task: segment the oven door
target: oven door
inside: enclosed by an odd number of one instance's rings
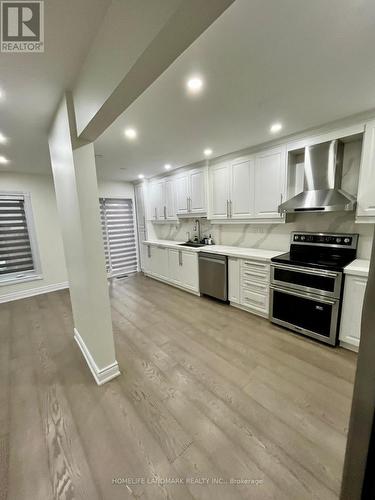
[[[335,299],[330,299],[323,296],[319,296],[275,287],[271,287],[270,292],[270,309],[271,321],[275,323],[329,344],[336,345],[337,339],[337,332],[339,313],[339,307],[340,301]]]
[[[334,298],[340,298],[341,291],[342,273],[332,271],[281,264],[271,264],[271,284],[275,286],[312,293]]]

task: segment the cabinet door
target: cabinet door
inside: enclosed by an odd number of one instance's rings
[[[227,219],[229,216],[229,168],[226,162],[211,168],[209,177],[210,195],[210,211],[209,218],[214,219]]]
[[[231,170],[231,189],[230,210],[231,218],[235,219],[248,218],[252,218],[254,215],[254,159],[246,159],[232,163]]]
[[[156,197],[155,201],[156,205],[157,219],[160,220],[165,220],[166,218],[166,204],[165,181],[163,178],[162,180],[158,180],[156,183],[155,195]]]
[[[149,183],[148,188],[148,209],[149,219],[152,220],[156,220],[157,218],[157,188],[158,190],[157,183],[153,181]]]
[[[255,159],[254,186],[254,214],[255,218],[282,218],[278,211],[278,207],[283,200],[286,165],[286,161],[285,146],[258,154]]]
[[[195,169],[189,172],[189,182],[190,192],[189,199],[190,197],[189,210],[192,213],[204,213],[207,211],[206,200],[206,174],[204,169]]]
[[[173,283],[181,285],[181,268],[180,263],[181,259],[179,256],[180,250],[174,249],[168,249],[168,256],[169,276],[169,280]]]
[[[152,256],[151,260],[151,264],[152,274],[163,279],[168,280],[169,276],[168,269],[168,253],[167,248],[153,246],[151,249]]]
[[[367,279],[364,277],[360,277],[349,275],[347,275],[345,279],[344,295],[343,302],[339,340],[358,348],[360,340],[361,319],[364,297],[367,284]]]
[[[375,120],[366,124],[363,141],[361,162],[359,183],[358,192],[358,200],[357,215],[360,217],[370,217],[374,218],[370,222],[375,222],[375,121]]]
[[[143,246],[143,251],[142,253],[144,257],[143,266],[143,272],[150,274],[152,274],[152,269],[153,267],[152,262],[153,252],[153,248],[156,248],[149,245],[144,245],[143,243],[142,248]]]
[[[188,173],[184,173],[179,175],[175,177],[175,181],[176,205],[176,214],[184,214],[188,213],[189,202],[188,197],[189,199],[189,188],[188,190],[189,178]]]
[[[199,291],[198,261],[198,254],[192,252],[182,251],[181,254],[180,266],[181,272],[180,276],[182,286],[190,289],[195,291]]]
[[[176,205],[175,200],[176,196],[174,183],[174,179],[171,177],[172,178],[167,178],[165,181],[165,197],[166,213],[166,217],[168,220],[172,220],[177,218],[176,213]]]
[[[236,258],[229,257],[228,260],[228,298],[230,302],[239,303],[240,301],[240,261]]]

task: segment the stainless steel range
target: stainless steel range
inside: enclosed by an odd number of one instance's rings
[[[331,345],[336,345],[341,311],[341,305],[344,279],[343,268],[356,258],[358,234],[340,234],[293,232],[291,236],[290,252],[271,259],[270,315],[272,322]]]

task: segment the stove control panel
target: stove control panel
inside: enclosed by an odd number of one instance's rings
[[[291,244],[297,244],[312,245],[342,247],[353,248],[357,247],[358,234],[346,234],[324,233],[293,232],[291,236],[292,236]]]

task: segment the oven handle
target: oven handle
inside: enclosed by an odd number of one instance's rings
[[[306,298],[330,305],[335,305],[338,301],[326,299],[327,298],[321,298],[311,294],[305,293],[300,293],[296,291],[287,290],[282,288],[271,286],[270,285],[270,289],[291,295],[303,298]]]
[[[285,269],[290,271],[301,272],[307,274],[311,274],[318,275],[324,277],[332,277],[336,278],[339,274],[340,273],[330,271],[320,270],[316,270],[312,268],[305,268],[301,267],[284,265],[280,264],[271,264],[271,266],[275,269]]]

